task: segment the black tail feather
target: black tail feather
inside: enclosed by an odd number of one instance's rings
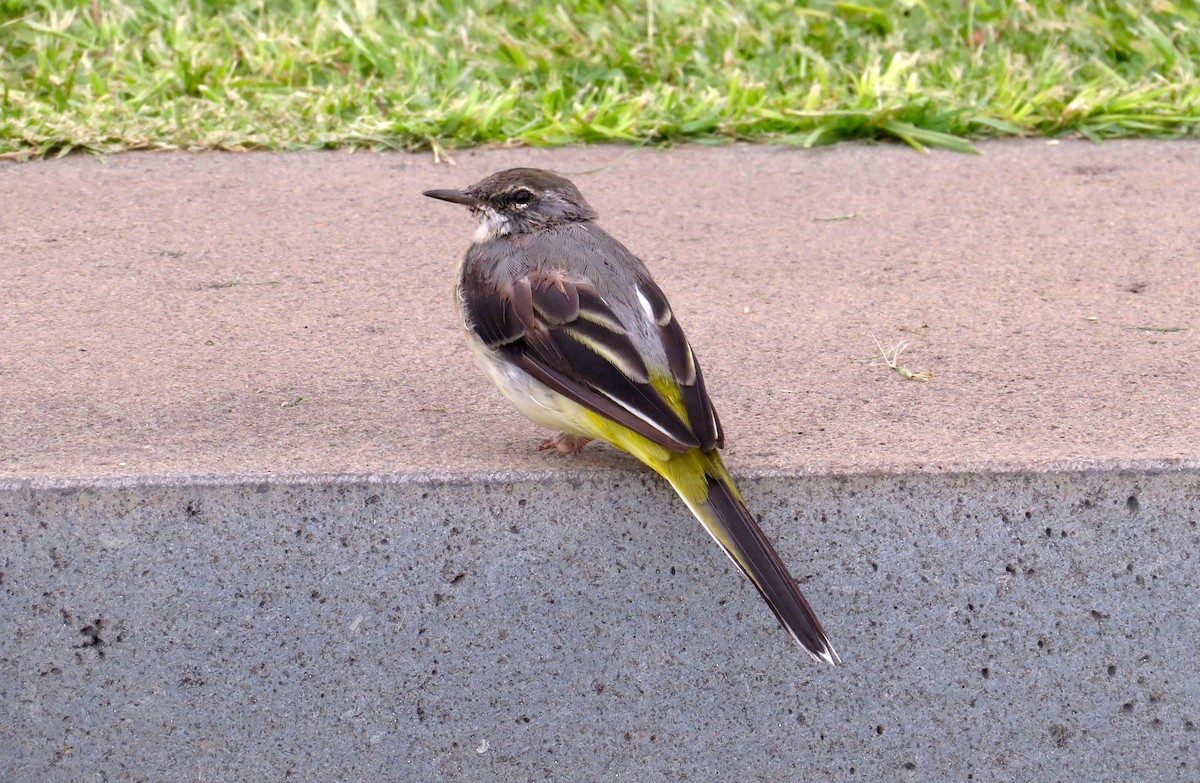
[[[730,484],[717,477],[709,476],[707,503],[727,534],[728,541],[722,541],[722,536],[714,535],[734,561],[760,592],[780,622],[793,638],[815,658],[833,664],[839,659],[819,620],[770,542]]]

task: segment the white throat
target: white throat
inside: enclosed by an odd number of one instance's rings
[[[500,236],[510,235],[511,230],[508,218],[489,206],[480,206],[480,223],[474,235],[474,242],[479,243],[488,241]]]

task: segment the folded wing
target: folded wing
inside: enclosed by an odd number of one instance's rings
[[[588,280],[559,271],[535,271],[499,288],[466,278],[462,290],[472,328],[487,345],[506,354],[513,363],[555,391],[673,451],[684,452],[698,447],[708,450],[724,444],[720,425],[704,387],[703,378],[691,349],[663,294],[650,280],[638,285],[647,314],[654,322],[668,360],[670,378],[683,404],[680,412],[659,391],[629,329]]]

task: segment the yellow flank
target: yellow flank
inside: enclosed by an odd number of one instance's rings
[[[711,476],[730,486],[740,500],[741,495],[728,473],[717,450],[706,452],[698,448],[685,453],[675,452],[608,418],[580,406],[588,435],[602,439],[631,454],[663,476],[695,511],[707,499],[707,478]],[[653,374],[650,382],[673,410],[687,423],[688,417],[679,389],[673,378],[665,375]]]
[[[580,405],[571,402],[573,414],[572,419],[579,431],[588,436],[604,440],[631,454],[665,478],[709,533],[745,573],[751,574],[750,564],[743,561],[725,525],[708,503],[708,477],[716,478],[731,489],[739,501],[744,499],[726,469],[717,449],[706,452],[699,448],[682,453],[667,449],[625,426]],[[673,381],[660,376],[652,378],[652,382],[668,403],[687,421],[681,395]]]

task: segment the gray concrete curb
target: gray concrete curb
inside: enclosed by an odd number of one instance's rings
[[[1193,466],[1137,471],[744,477],[744,490],[823,617],[846,663],[836,670],[813,665],[791,645],[762,604],[662,484],[639,471],[609,471],[465,481],[356,478],[0,487],[4,561],[0,583],[0,776],[9,781],[174,780],[869,780],[1190,781],[1196,777],[1200,626],[1193,605],[1200,578],[1200,470]]]
[[[469,151],[452,168],[404,154],[123,155],[0,165],[0,782],[152,781],[1027,781],[1195,783],[1198,771],[1200,517],[1200,224],[1195,220],[1200,142],[983,143],[981,157],[852,144],[814,151],[760,147]],[[418,195],[519,164],[553,168],[576,179],[604,224],[648,262],[687,329],[729,437],[728,464],[844,656],[842,668],[817,667],[791,645],[759,599],[664,486],[610,449],[590,447],[570,460],[532,448],[543,434],[508,410],[472,367],[448,301],[450,271],[471,230],[468,216]],[[911,382],[873,360],[873,338],[910,345],[905,362],[935,380]]]

